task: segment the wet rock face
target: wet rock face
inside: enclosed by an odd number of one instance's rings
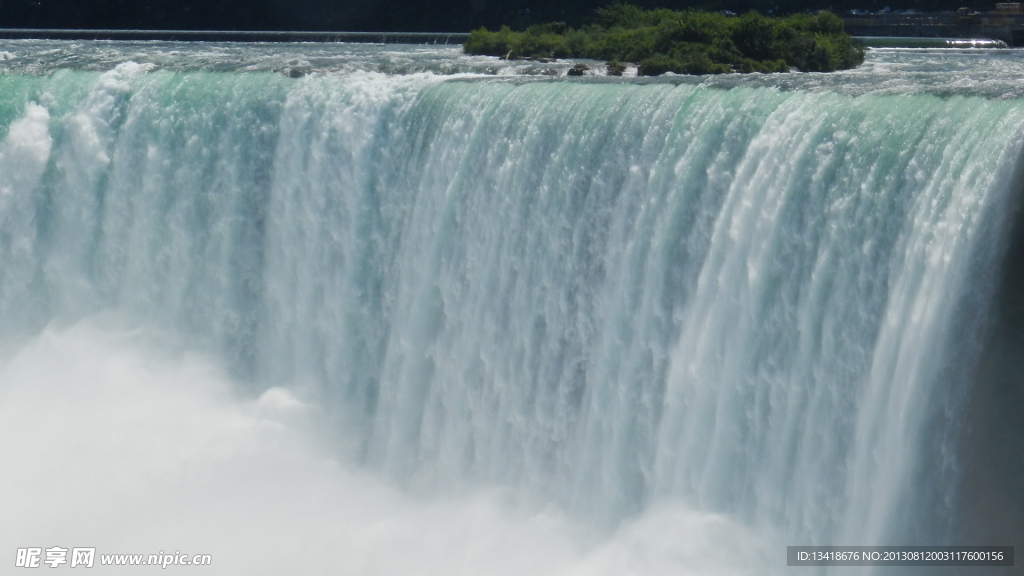
[[[567,74],[569,76],[584,76],[587,70],[591,70],[589,66],[582,64],[577,64],[570,69]]]

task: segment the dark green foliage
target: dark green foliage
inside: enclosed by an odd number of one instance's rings
[[[640,75],[653,76],[669,72],[697,75],[727,73],[731,71],[728,65],[713,62],[705,52],[695,51],[691,53],[678,56],[672,56],[664,54],[656,54],[640,62],[639,71]]]
[[[680,12],[664,9],[647,10],[628,4],[616,4],[598,10],[595,24],[574,29],[561,22],[528,27],[525,32],[516,32],[504,26],[494,33],[482,28],[472,32],[464,47],[466,53],[493,55],[508,58],[590,58],[611,61],[621,75],[621,61],[639,63],[640,75],[655,75],[671,72],[685,74],[713,74],[733,72],[786,72],[792,67],[804,71],[831,71],[854,68],[864,61],[863,49],[844,33],[842,21],[832,13],[823,12],[813,15],[796,15],[785,18],[768,17],[752,12],[736,17],[715,13],[690,10]]]

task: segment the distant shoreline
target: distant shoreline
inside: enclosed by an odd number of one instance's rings
[[[460,45],[468,39],[469,33],[381,32],[300,32],[278,31],[206,31],[184,30],[102,30],[80,29],[0,29],[0,39],[79,40],[160,41],[254,42],[294,43],[299,42],[348,42],[359,43]]]
[[[846,32],[854,36],[916,38],[986,38],[1004,41],[1008,46],[1019,47],[1024,46],[1024,13],[1003,14],[995,13],[975,13],[964,15],[948,12],[920,12],[908,14],[876,14],[848,15],[842,16]]]
[[[164,30],[58,29],[0,29],[0,39],[78,40],[146,41],[258,42],[277,43],[296,43],[307,42],[330,43],[338,42],[392,44],[463,45],[470,33],[455,32],[445,33],[423,32],[339,32],[279,31],[220,31]],[[939,38],[924,36],[853,36],[868,47],[889,47],[896,46],[925,48],[964,47],[961,43],[973,40],[953,37]],[[901,42],[920,42],[911,46]]]

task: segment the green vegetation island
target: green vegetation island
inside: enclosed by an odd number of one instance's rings
[[[705,74],[802,71],[829,72],[857,67],[864,61],[864,49],[844,32],[842,20],[831,12],[774,17],[749,12],[740,16],[694,10],[646,9],[628,4],[618,4],[598,9],[596,21],[575,30],[562,22],[534,25],[519,33],[505,26],[494,32],[482,28],[472,31],[464,46],[466,54],[499,56],[508,59],[582,58],[608,61],[608,74],[621,75],[627,62],[638,63],[639,75],[654,76],[669,72],[680,74]],[[578,67],[573,70],[579,75],[583,69]]]

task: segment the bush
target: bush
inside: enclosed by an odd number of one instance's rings
[[[464,47],[465,53],[490,55],[508,58],[589,58],[616,62],[616,70],[623,62],[640,62],[640,74],[655,75],[670,72],[689,74],[706,74],[732,72],[784,72],[793,67],[803,71],[831,71],[856,67],[863,62],[864,52],[843,30],[842,20],[830,12],[784,18],[766,17],[752,11],[737,18],[720,14],[690,10],[679,12],[665,9],[647,10],[628,4],[617,4],[597,10],[597,23],[576,30],[560,22],[531,26],[524,32],[515,32],[505,26],[493,33],[481,28],[472,32]]]
[[[638,74],[646,76],[655,76],[670,72],[678,73],[682,72],[684,66],[682,61],[677,58],[674,58],[665,54],[656,54],[641,61],[639,65]]]
[[[482,27],[471,32],[463,48],[465,53],[506,57],[519,43],[523,34],[511,31],[508,26],[502,26],[498,32],[491,32]]]
[[[714,62],[704,51],[693,51],[684,55],[672,55],[658,54],[643,60],[640,64],[638,74],[646,76],[655,76],[670,72],[681,74],[699,75],[728,73],[732,71],[729,65]]]

